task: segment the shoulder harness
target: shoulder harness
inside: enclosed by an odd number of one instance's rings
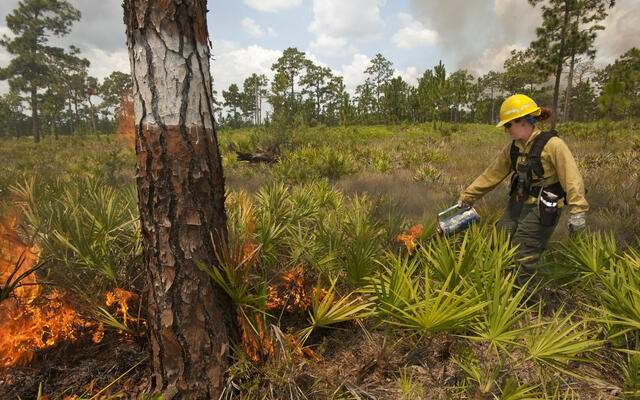
[[[556,130],[552,130],[543,132],[536,137],[529,153],[521,153],[515,143],[515,141],[512,141],[510,150],[511,170],[515,172],[517,171],[517,165],[518,157],[522,155],[526,157],[525,166],[536,174],[539,178],[543,178],[544,174],[544,169],[541,162],[541,154],[544,147],[551,138],[558,136]]]
[[[528,153],[521,153],[515,143],[515,141],[512,141],[510,152],[511,170],[513,171],[512,182],[510,193],[512,195],[518,191],[516,186],[522,185],[520,192],[520,197],[537,194],[541,188],[531,186],[533,175],[534,174],[541,179],[544,177],[544,169],[541,160],[541,154],[543,149],[551,138],[558,136],[556,130],[550,130],[539,134],[535,139]],[[559,182],[545,188],[563,197],[565,193]],[[518,166],[518,156],[525,156],[525,164]]]

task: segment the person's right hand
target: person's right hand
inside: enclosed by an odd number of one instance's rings
[[[568,221],[568,226],[570,234],[575,234],[586,229],[586,213],[583,212],[581,213],[570,214]]]
[[[472,205],[466,202],[459,200],[457,203],[458,208],[465,208],[463,209],[471,208]]]

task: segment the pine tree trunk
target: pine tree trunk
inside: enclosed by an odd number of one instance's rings
[[[34,138],[34,142],[37,143],[40,141],[40,122],[38,112],[37,91],[34,87],[31,91],[31,98],[32,120],[32,131]]]
[[[564,19],[562,28],[561,33],[561,38],[557,63],[555,75],[555,79],[553,101],[553,111],[557,116],[559,97],[559,90],[560,82],[563,66],[565,55],[565,49],[566,35],[567,29],[569,22],[569,14],[570,9],[569,4],[569,0],[564,0]],[[555,128],[556,123],[556,119],[552,119],[551,128]]]
[[[495,122],[495,105],[494,92],[494,88],[492,85],[491,90],[491,109],[490,124],[494,124]]]
[[[229,339],[235,332],[230,300],[199,267],[197,263],[214,264],[214,246],[219,247],[227,237],[224,203],[224,181],[213,117],[210,66],[210,51],[206,20],[206,0],[125,0],[123,4],[127,29],[127,42],[132,70],[135,113],[138,197],[147,276],[149,340],[153,373],[152,390],[162,393],[165,399],[219,399],[228,362]]]
[[[565,93],[565,102],[563,112],[563,122],[565,122],[569,119],[570,105],[570,100],[572,93],[572,88],[574,71],[575,63],[575,50],[572,50],[567,86]]]
[[[73,100],[74,112],[74,117],[73,128],[76,133],[78,130],[79,115],[78,108],[78,103],[77,99],[74,94]]]
[[[92,133],[95,134],[97,133],[96,118],[95,108],[94,107],[91,101],[90,96],[88,96],[87,101],[88,99],[90,114],[90,121],[92,129]]]

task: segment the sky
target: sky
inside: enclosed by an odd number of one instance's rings
[[[364,70],[376,53],[381,53],[393,62],[395,73],[414,85],[421,74],[442,60],[449,71],[465,68],[476,76],[491,70],[499,70],[512,49],[524,49],[535,37],[535,29],[541,22],[540,11],[524,0],[234,0],[209,0],[208,26],[212,44],[212,72],[215,88],[219,93],[233,83],[241,84],[253,72],[274,76],[270,67],[287,47],[297,47],[316,63],[329,67],[344,78],[348,90],[353,91],[364,79]],[[69,0],[82,14],[82,19],[75,24],[70,34],[59,42],[63,46],[76,45],[91,63],[90,73],[101,80],[114,70],[129,72],[129,62],[125,39],[121,0]],[[596,43],[597,51],[596,64],[601,66],[610,63],[632,46],[640,47],[640,0],[618,0],[604,22],[607,30],[600,32]],[[0,35],[9,33],[4,17],[18,4],[18,0],[0,0]],[[0,46],[0,66],[7,65],[11,56]],[[6,82],[0,82],[0,93],[7,90]]]

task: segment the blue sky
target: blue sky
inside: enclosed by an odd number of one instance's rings
[[[443,60],[449,72],[463,67],[476,75],[500,68],[511,50],[525,48],[535,36],[535,28],[540,24],[540,10],[532,8],[525,0],[234,0],[209,0],[209,29],[213,45],[212,72],[216,88],[219,92],[232,83],[240,83],[253,72],[271,75],[270,66],[288,46],[296,47],[317,63],[331,67],[335,73],[343,76],[348,89],[352,90],[364,80],[363,72],[372,57],[379,51],[392,61],[397,74],[414,84],[423,71]],[[91,62],[90,72],[101,80],[113,70],[128,72],[129,66],[122,17],[121,0],[68,0],[82,12],[82,19],[63,43],[77,45]],[[640,0],[619,0],[604,22],[608,29],[598,35],[596,64],[602,65],[609,63],[632,46],[640,46]],[[0,5],[0,35],[9,33],[3,19],[17,4],[19,0],[1,0]],[[0,47],[0,65],[5,65],[11,57]],[[0,81],[0,92],[6,91],[6,84]]]
[[[370,58],[380,52],[392,61],[399,73],[413,82],[424,69],[434,66],[441,58],[446,60],[447,56],[441,53],[436,45],[437,33],[428,29],[411,16],[411,2],[407,0],[384,1],[366,0],[336,1],[289,0],[257,1],[248,0],[233,2],[210,2],[210,32],[214,45],[214,74],[220,86],[225,87],[234,73],[232,63],[253,65],[258,72],[268,73],[269,62],[274,53],[291,46],[305,52],[312,60],[330,67],[337,73],[344,76],[348,87],[352,89],[362,80],[362,73]],[[256,59],[237,62],[244,57],[241,53],[251,47]],[[397,35],[405,28],[404,42],[400,42],[402,35]]]
[[[240,83],[250,72],[270,73],[270,66],[277,54],[287,47],[292,46],[306,52],[310,59],[330,67],[338,74],[344,76],[348,89],[352,90],[364,79],[363,70],[374,55],[380,52],[392,61],[397,74],[414,84],[425,69],[430,68],[442,60],[450,72],[463,67],[477,76],[495,68],[499,70],[512,49],[525,49],[535,37],[535,28],[541,24],[540,10],[530,6],[526,0],[299,0],[240,0],[235,2],[223,1],[210,1],[210,31],[214,45],[213,73],[217,88],[226,88],[230,82]],[[640,46],[640,0],[620,0],[604,22],[607,28],[599,37],[596,63],[601,65],[609,63],[633,45]]]
[[[257,44],[266,48],[282,49],[290,46],[313,53],[317,51],[312,47],[317,35],[309,29],[314,19],[313,3],[309,1],[277,11],[261,11],[242,1],[232,2],[213,1],[210,7],[210,30],[214,43],[219,40],[232,41],[243,47]],[[411,5],[405,0],[379,2],[380,26],[373,27],[370,32],[350,35],[346,33],[345,38],[353,48],[351,52],[358,52],[370,56],[380,52],[394,61],[397,68],[403,69],[413,65],[432,66],[439,55],[436,46],[425,45],[410,49],[402,49],[392,44],[392,36],[403,27],[404,21],[398,16],[402,13],[409,14]],[[320,54],[320,60],[335,68],[352,61],[349,54],[325,52]],[[259,30],[255,31],[248,26],[247,19],[253,21]],[[353,25],[358,25],[358,20],[352,20]],[[373,3],[369,1],[361,3]]]

